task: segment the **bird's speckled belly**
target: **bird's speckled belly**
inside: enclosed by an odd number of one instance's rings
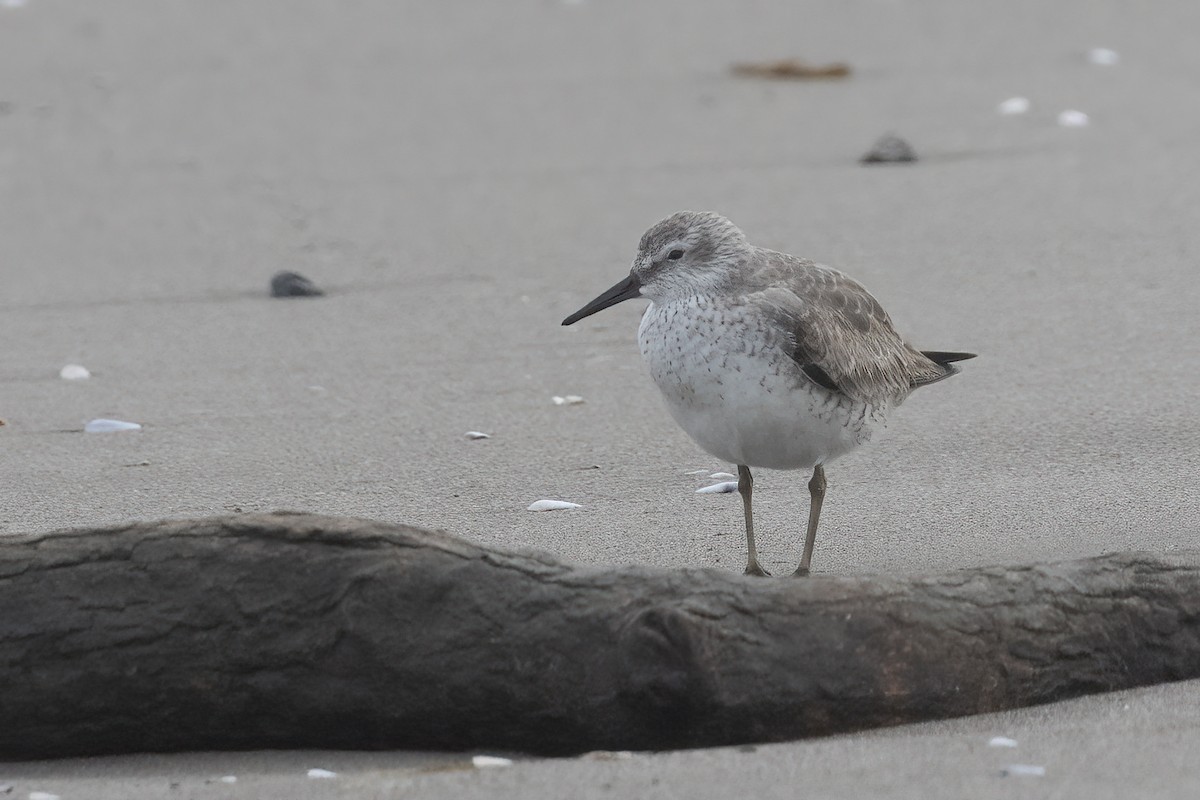
[[[830,461],[869,439],[873,428],[883,426],[882,412],[828,391],[808,380],[786,352],[786,343],[742,306],[717,306],[708,298],[700,296],[662,306],[649,305],[639,328],[640,349],[675,421],[705,450],[717,458],[736,464],[777,469],[802,469]]]

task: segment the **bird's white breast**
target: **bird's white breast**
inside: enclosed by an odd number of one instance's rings
[[[778,469],[801,469],[827,462],[869,439],[873,428],[883,424],[883,409],[873,408],[828,391],[808,380],[789,356],[787,331],[777,330],[749,305],[719,304],[702,295],[687,299],[648,307],[639,326],[639,347],[675,421],[706,451],[720,459],[737,464]]]

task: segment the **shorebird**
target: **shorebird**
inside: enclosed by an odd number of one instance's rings
[[[637,332],[640,350],[673,418],[700,447],[717,458],[737,465],[747,540],[747,575],[768,576],[758,561],[753,522],[751,468],[811,469],[809,514],[805,541],[796,576],[809,574],[818,523],[826,491],[825,464],[866,441],[912,391],[960,372],[954,363],[975,357],[971,353],[916,350],[897,333],[886,311],[862,285],[841,272],[807,259],[751,245],[739,227],[717,213],[682,211],[659,222],[643,234],[628,276],[561,322],[567,326],[615,304],[638,297],[650,299]]]

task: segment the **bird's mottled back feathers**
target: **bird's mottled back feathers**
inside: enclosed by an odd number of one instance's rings
[[[934,362],[906,343],[894,328],[887,313],[862,285],[836,270],[787,254],[756,248],[756,286],[746,299],[770,308],[777,324],[791,333],[792,357],[813,381],[830,389],[829,384],[852,399],[873,404],[901,401],[914,388],[949,375],[952,368]]]

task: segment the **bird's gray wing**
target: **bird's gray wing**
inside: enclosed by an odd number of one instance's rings
[[[780,263],[770,284],[746,298],[772,316],[774,325],[789,332],[785,344],[792,358],[810,381],[859,401],[873,403],[901,400],[915,387],[944,377],[945,369],[908,345],[895,330],[887,313],[863,286],[840,272],[797,259],[795,264]]]

